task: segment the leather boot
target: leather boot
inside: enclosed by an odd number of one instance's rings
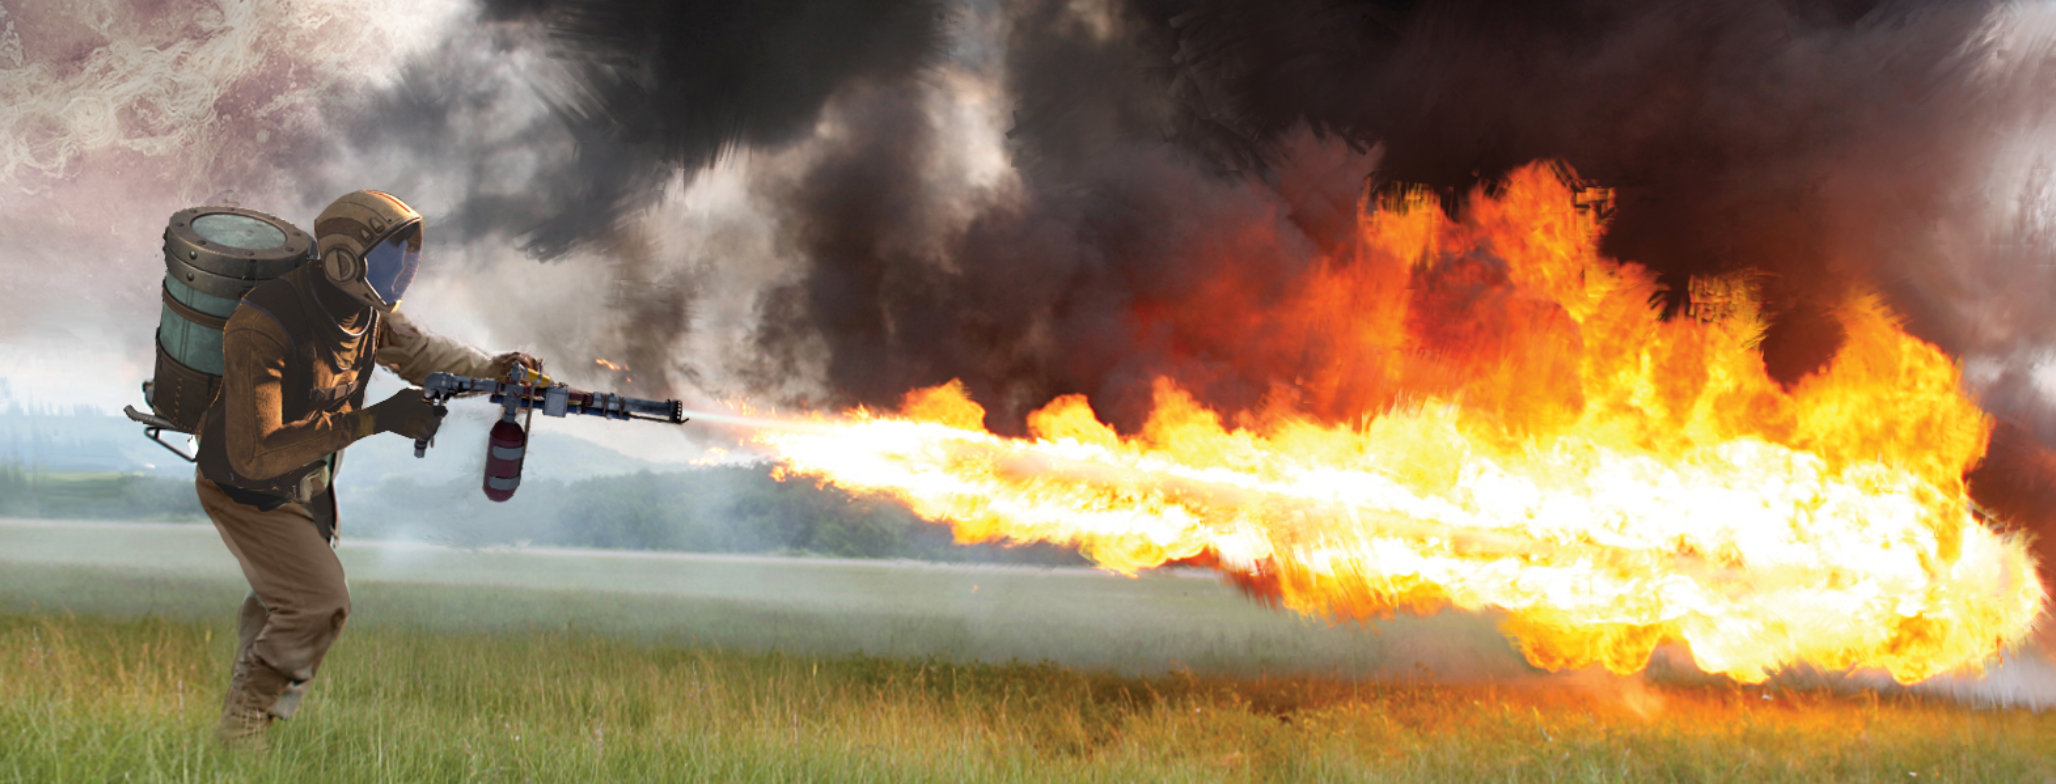
[[[227,747],[241,751],[262,751],[268,748],[267,730],[274,718],[271,709],[291,683],[283,674],[247,655],[238,661],[216,733],[218,739]]]

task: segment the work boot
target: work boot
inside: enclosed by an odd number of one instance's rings
[[[217,739],[226,747],[237,752],[262,752],[268,749],[267,729],[273,718],[268,711],[254,708],[232,696],[224,708],[216,733]]]
[[[268,748],[267,730],[274,718],[271,709],[290,684],[286,677],[250,656],[238,661],[216,733],[218,740],[232,750],[260,752]]]

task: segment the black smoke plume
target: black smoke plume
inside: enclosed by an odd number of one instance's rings
[[[2008,107],[1983,105],[1962,90],[1959,58],[1996,5],[1991,3],[1897,3],[1862,0],[1675,2],[1576,0],[1430,2],[1291,0],[1284,2],[1209,2],[1163,21],[1179,42],[1171,64],[1178,127],[1186,139],[1246,168],[1261,167],[1283,134],[1299,123],[1361,143],[1385,145],[1380,177],[1460,192],[1534,160],[1559,159],[1621,195],[1605,241],[1608,255],[1654,267],[1681,293],[1688,276],[1750,268],[1763,271],[1776,319],[1765,348],[1771,372],[1789,383],[1830,356],[1839,338],[1825,313],[1852,284],[1879,283],[1872,275],[1900,248],[1923,244],[1916,232],[1950,209],[1949,201]]]
[[[1296,376],[1293,358],[1242,356],[1188,321],[1136,317],[1177,311],[1199,289],[1228,279],[1260,304],[1344,239],[1358,197],[1385,182],[1422,183],[1454,198],[1532,160],[1557,159],[1619,194],[1605,252],[1656,269],[1677,296],[1690,275],[1756,269],[1773,318],[1763,349],[1772,374],[1788,383],[1819,367],[1841,340],[1829,310],[1855,289],[1883,290],[1918,334],[1956,353],[2010,356],[1996,395],[2035,407],[2020,352],[2056,337],[2056,320],[2022,313],[1995,330],[1979,312],[2051,283],[2042,248],[1998,254],[1936,228],[1975,226],[1990,199],[1979,176],[2008,132],[2046,120],[2050,102],[2023,86],[2049,70],[2047,52],[2013,53],[2010,82],[1984,73],[1998,1],[1867,0],[1027,0],[999,3],[632,3],[625,0],[490,0],[482,22],[531,31],[566,69],[546,90],[576,152],[533,178],[536,188],[466,205],[457,225],[518,234],[545,259],[622,231],[623,218],[656,201],[664,183],[733,149],[818,145],[803,168],[755,184],[800,275],[762,294],[753,357],[736,370],[759,383],[818,371],[828,397],[806,403],[889,405],[908,389],[961,377],[993,411],[991,425],[1016,431],[1025,412],[1058,394],[1085,393],[1121,427],[1137,425],[1154,378],[1169,377],[1228,411],[1251,407]],[[980,193],[935,176],[933,163],[954,142],[939,130],[933,74],[941,68],[975,69],[1005,93],[1012,182]],[[999,32],[965,44],[966,29]]]
[[[810,268],[806,278],[770,297],[762,345],[773,355],[825,345],[830,386],[857,402],[881,404],[904,389],[957,376],[998,405],[994,425],[1012,426],[1023,409],[1054,394],[1084,391],[1125,425],[1151,378],[1167,374],[1229,409],[1250,405],[1290,367],[1221,355],[1180,335],[1138,334],[1131,315],[1175,304],[1188,279],[1230,275],[1260,290],[1290,276],[1335,239],[1317,218],[1381,182],[1423,183],[1453,197],[1533,160],[1558,159],[1619,195],[1604,251],[1656,269],[1677,297],[1691,275],[1756,269],[1773,318],[1763,349],[1771,373],[1789,384],[1831,357],[1841,338],[1828,311],[1854,290],[1883,290],[1919,335],[1961,355],[1991,349],[1992,334],[1970,335],[1964,311],[2010,298],[1986,287],[1993,273],[2047,291],[2047,265],[1998,259],[1989,248],[1938,240],[1938,225],[1972,226],[1988,200],[1979,176],[2008,131],[2047,119],[2048,104],[1978,73],[1999,3],[1766,0],[1445,0],[1135,0],[1105,5],[1113,33],[1081,19],[1080,3],[1009,3],[1004,78],[1016,110],[1009,138],[1023,186],[952,234],[945,258],[912,258],[894,238],[925,217],[918,207],[852,219],[846,203],[890,179],[898,191],[919,190],[917,167],[881,170],[875,160],[920,161],[921,155],[849,144],[823,159],[784,206]],[[1262,269],[1228,268],[1192,249],[1220,244],[1234,225],[1278,230]],[[2021,317],[2003,341],[2046,343],[2056,319]],[[2018,73],[2046,73],[2047,52],[2028,53],[2011,66]],[[1354,167],[1356,176],[1316,177],[1308,190],[1306,171]],[[916,138],[879,126],[879,138],[901,147]]]
[[[846,84],[862,80],[893,81],[907,78],[934,56],[944,20],[942,8],[932,0],[876,0],[830,3],[777,0],[746,2],[636,2],[632,0],[483,0],[481,23],[541,32],[545,48],[565,67],[561,78],[543,86],[577,151],[539,179],[532,204],[469,204],[465,224],[480,229],[495,216],[523,235],[527,251],[550,260],[620,224],[622,217],[653,203],[674,173],[703,167],[723,152],[742,147],[776,147],[810,135],[826,101]]]

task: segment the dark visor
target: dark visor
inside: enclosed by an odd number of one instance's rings
[[[414,222],[401,227],[370,250],[365,257],[367,282],[388,306],[396,306],[415,275],[422,242],[422,235],[419,222]]]

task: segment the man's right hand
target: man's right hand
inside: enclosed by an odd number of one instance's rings
[[[420,389],[405,389],[379,403],[367,407],[358,414],[371,420],[371,432],[391,432],[419,440],[429,439],[434,436],[447,409],[426,400]]]

